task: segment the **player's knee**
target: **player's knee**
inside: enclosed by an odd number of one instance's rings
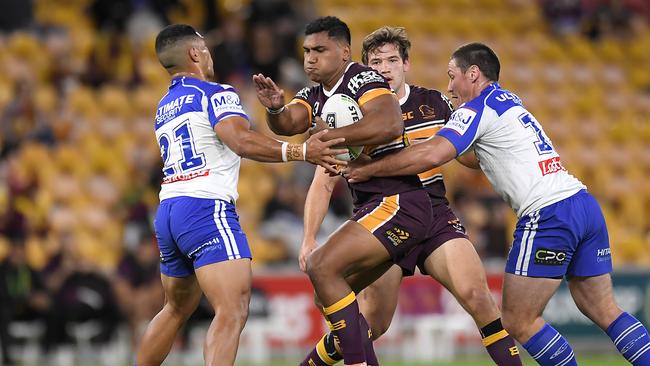
[[[306,272],[310,278],[313,283],[319,282],[326,274],[328,267],[324,262],[323,256],[321,255],[320,251],[314,251],[308,258],[306,264]]]
[[[532,326],[535,321],[535,317],[530,318],[526,316],[521,316],[521,314],[517,314],[511,311],[508,311],[504,309],[502,313],[502,317],[501,319],[503,327],[511,336],[518,340],[527,339],[526,337],[530,333],[528,328]]]
[[[469,286],[458,291],[459,297],[459,301],[470,314],[475,315],[482,311],[492,311],[495,304],[488,289],[481,286]]]

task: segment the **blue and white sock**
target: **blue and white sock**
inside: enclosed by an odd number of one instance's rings
[[[557,332],[552,326],[546,323],[543,328],[529,339],[523,346],[534,359],[542,366],[578,366],[573,350],[564,337]]]
[[[646,328],[638,319],[624,311],[618,318],[609,325],[606,332],[612,340],[619,351],[629,362],[636,366],[645,366],[650,364],[650,337]]]

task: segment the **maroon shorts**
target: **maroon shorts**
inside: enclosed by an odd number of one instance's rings
[[[390,254],[393,262],[399,263],[420,244],[430,239],[431,235],[430,225],[433,217],[432,204],[426,191],[421,189],[388,196],[380,196],[370,200],[356,209],[351,219],[359,223],[372,233],[386,248]]]
[[[427,274],[424,265],[426,258],[443,244],[450,240],[458,238],[468,238],[464,228],[460,221],[451,209],[445,204],[437,204],[431,208],[432,212],[432,220],[425,225],[430,228],[429,237],[416,246],[405,256],[396,262],[401,268],[404,276],[412,276],[415,272],[416,265],[422,274]]]

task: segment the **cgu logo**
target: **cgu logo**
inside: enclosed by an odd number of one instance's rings
[[[515,95],[511,93],[506,93],[508,92],[500,94],[495,99],[501,102],[504,102],[508,100],[511,100],[518,104],[521,104],[521,102],[520,98]]]
[[[543,176],[561,171],[566,171],[566,168],[562,165],[559,155],[550,159],[538,162],[541,171]]]

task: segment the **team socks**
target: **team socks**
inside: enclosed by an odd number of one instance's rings
[[[607,335],[611,338],[619,352],[631,363],[636,366],[643,366],[650,365],[650,339],[646,327],[638,320],[627,312],[623,312],[615,321],[610,324],[606,331]]]
[[[529,339],[523,346],[534,359],[542,366],[578,366],[573,350],[564,337],[559,334],[555,329],[546,323],[543,328]]]
[[[480,329],[483,344],[493,361],[500,366],[520,366],[523,365],[519,356],[519,351],[513,339],[503,327],[500,318],[499,318]]]

